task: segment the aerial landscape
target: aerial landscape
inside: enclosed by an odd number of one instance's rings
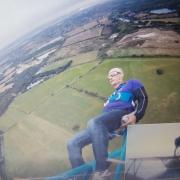
[[[180,29],[180,0],[110,0],[95,5],[72,13],[68,16],[57,18],[47,24],[16,40],[5,48],[0,49],[0,129],[4,131],[6,167],[7,174],[10,179],[17,178],[33,178],[57,175],[70,167],[66,150],[66,146],[67,140],[80,130],[86,127],[87,121],[101,111],[103,104],[112,90],[107,81],[107,73],[109,69],[118,66],[124,69],[126,76],[125,78],[139,79],[145,84],[149,97],[149,103],[147,111],[144,117],[140,123],[144,124],[153,123],[161,123],[180,122],[180,113],[179,109],[180,105]],[[91,150],[88,146],[85,150],[87,160],[92,158]],[[120,144],[117,141],[110,142],[110,151]]]

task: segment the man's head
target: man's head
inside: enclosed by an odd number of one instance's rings
[[[124,75],[123,70],[120,68],[112,68],[108,73],[108,79],[113,88],[117,88],[122,82],[123,84],[124,79],[123,81]]]

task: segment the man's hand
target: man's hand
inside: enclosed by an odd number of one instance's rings
[[[130,115],[126,115],[122,117],[122,126],[124,126],[124,127],[130,124],[135,124],[136,122],[136,116],[133,114],[128,114]]]

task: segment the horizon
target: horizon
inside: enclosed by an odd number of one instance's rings
[[[3,2],[1,2],[0,11],[1,24],[0,25],[1,30],[0,37],[1,41],[0,42],[0,50],[7,48],[8,46],[19,39],[25,35],[26,35],[34,30],[46,25],[56,19],[56,18],[65,16],[77,11],[77,12],[93,6],[97,4],[102,3],[110,0],[90,0],[86,1],[78,0],[69,0],[65,2],[61,0],[53,0],[49,2],[49,1],[44,2],[43,0],[39,0],[39,1],[32,0],[29,2],[22,0],[15,0],[12,2],[9,0],[3,0]]]

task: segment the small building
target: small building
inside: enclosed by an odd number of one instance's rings
[[[115,33],[113,34],[108,38],[111,40],[115,40],[119,35],[119,33]]]

